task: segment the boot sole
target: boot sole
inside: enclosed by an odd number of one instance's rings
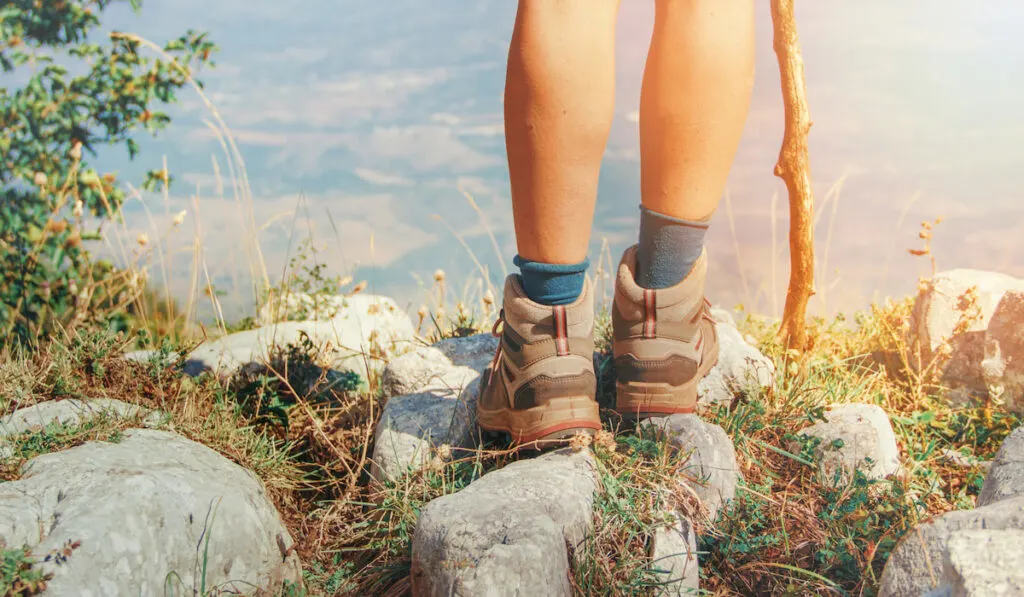
[[[716,344],[714,357],[700,368],[691,380],[679,386],[672,386],[667,384],[635,382],[624,384],[616,381],[616,411],[623,417],[624,421],[633,421],[652,416],[666,416],[674,414],[687,414],[695,412],[699,400],[698,389],[699,384],[718,363],[718,348]]]
[[[599,407],[595,399],[586,395],[554,399],[542,406],[521,410],[506,409],[478,412],[478,425],[484,431],[508,433],[516,447],[527,449],[540,449],[565,444],[577,433],[595,434],[601,428]]]

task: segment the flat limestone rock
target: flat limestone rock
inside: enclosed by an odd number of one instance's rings
[[[227,378],[248,365],[265,363],[274,350],[301,343],[307,337],[317,348],[328,347],[325,356],[331,369],[356,372],[365,380],[370,373],[380,373],[387,361],[415,347],[415,330],[409,317],[388,297],[361,294],[349,297],[340,297],[336,314],[331,318],[299,321],[283,321],[227,335],[199,346],[186,358],[185,372],[193,376],[212,371]],[[150,360],[156,353],[152,351],[135,351],[124,356],[140,362]]]
[[[42,428],[53,423],[64,426],[76,426],[96,417],[107,416],[120,419],[140,418],[147,412],[143,408],[119,400],[102,398],[85,401],[77,399],[54,400],[42,402],[18,410],[0,419],[0,442],[6,436],[16,435]],[[159,424],[163,417],[160,413],[151,413],[145,420],[150,425]]]
[[[137,597],[141,595],[163,595],[169,578],[175,594],[190,593],[201,586],[204,557],[206,570],[205,585],[246,592],[302,578],[295,554],[286,555],[293,542],[257,477],[209,448],[169,432],[144,429],[128,430],[119,443],[95,442],[34,458],[24,465],[22,479],[0,484],[0,538],[7,546],[30,546],[39,557],[77,541],[78,546],[64,563],[49,562],[40,565],[54,574],[45,595],[57,597]]]
[[[1007,597],[1024,595],[1024,543],[1024,530],[966,530],[953,533],[949,538],[942,576],[954,597]]]
[[[421,597],[527,596],[570,596],[568,545],[579,546],[592,526],[592,510],[597,483],[595,463],[589,450],[575,452],[567,449],[514,463],[485,475],[461,491],[432,501],[421,512],[414,534],[412,572],[413,593]]]

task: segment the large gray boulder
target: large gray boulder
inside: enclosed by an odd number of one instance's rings
[[[592,509],[597,480],[594,460],[588,449],[577,452],[567,449],[511,464],[484,476],[461,491],[432,501],[421,512],[415,531],[412,549],[412,593],[421,597],[534,596],[568,596],[573,595],[569,580],[570,564],[567,546],[579,546],[588,534],[592,524]]]
[[[44,595],[59,597],[133,597],[151,595],[178,594],[216,586],[229,590],[250,592],[256,587],[272,587],[286,580],[301,581],[300,563],[291,551],[292,540],[257,477],[209,448],[169,432],[138,429],[127,431],[120,443],[92,442],[60,452],[39,456],[27,462],[20,480],[0,484],[0,541],[9,546],[28,546],[40,556],[78,543],[66,561],[50,560],[39,565],[54,575]]]
[[[258,328],[230,334],[199,346],[186,359],[186,372],[193,375],[206,371],[212,371],[224,376],[229,376],[249,365],[266,363],[275,349],[283,349],[290,345],[300,345],[306,337],[320,350],[324,367],[341,371],[354,371],[366,379],[369,374],[379,374],[390,359],[415,347],[415,331],[410,317],[389,297],[360,294],[348,297],[340,297],[334,316],[329,318],[270,323]],[[153,358],[154,351],[140,351],[127,354],[126,358],[142,361]]]
[[[971,586],[982,586],[986,583],[1003,583],[1009,571],[1000,569],[999,562],[1005,559],[1005,554],[987,554],[995,556],[982,566],[983,553],[969,554],[973,551],[978,552],[986,546],[1007,545],[1004,537],[989,536],[982,541],[975,535],[962,535],[962,531],[1024,531],[1024,497],[1013,497],[972,510],[949,512],[908,532],[891,554],[884,569],[880,584],[880,597],[918,597],[937,589],[948,595],[954,594],[948,582],[955,582],[955,576],[969,575]],[[961,592],[957,595],[983,595],[999,593]],[[944,571],[944,562],[948,562],[952,569]],[[1019,557],[1019,542],[1014,552]]]
[[[997,453],[987,476],[981,492],[977,501],[977,506],[984,506],[1013,497],[1024,496],[1024,426],[1017,429],[1007,437]]]
[[[956,402],[985,394],[989,389],[982,362],[985,358],[987,332],[997,308],[1006,294],[1011,291],[1024,291],[1024,281],[1001,273],[964,269],[956,269],[936,274],[931,281],[925,284],[916,299],[909,324],[908,339],[912,347],[919,346],[921,359],[912,363],[919,367],[926,367],[935,362],[942,364],[942,379],[953,391],[950,396]],[[972,288],[976,297],[976,319],[955,335],[958,323],[972,315],[972,311],[965,311],[962,300]]]
[[[445,341],[434,346],[421,348],[396,358],[385,368],[382,379],[386,394],[390,395],[376,428],[371,470],[372,477],[377,481],[394,480],[405,474],[422,468],[438,458],[443,459],[475,445],[477,437],[475,411],[480,375],[492,358],[497,346],[497,339],[488,333]]]
[[[802,430],[798,434],[819,438],[820,442],[815,450],[815,454],[827,479],[832,480],[848,480],[855,469],[861,469],[869,479],[881,479],[898,473],[901,469],[898,445],[889,417],[880,406],[866,404],[846,404],[833,407],[825,413],[825,420]],[[799,446],[794,442],[788,448],[795,453],[799,453]],[[842,447],[833,447],[840,442]]]

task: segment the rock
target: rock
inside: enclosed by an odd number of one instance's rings
[[[718,323],[736,328],[737,326],[735,319],[730,311],[720,308],[711,308],[710,312],[715,321]]]
[[[262,326],[288,321],[329,321],[352,309],[360,310],[366,305],[377,303],[381,297],[370,294],[336,295],[319,294],[314,296],[304,292],[288,292],[284,297],[278,297],[273,294],[258,308],[256,321]]]
[[[706,508],[710,520],[714,520],[724,504],[734,499],[738,483],[742,477],[738,467],[735,450],[731,440],[721,427],[704,421],[696,414],[679,414],[661,418],[648,419],[645,423],[668,435],[670,443],[683,453],[690,453],[686,468],[689,485]]]
[[[985,392],[986,386],[981,365],[985,351],[985,334],[996,308],[1006,293],[1011,290],[1024,291],[1024,281],[1001,273],[962,269],[939,272],[918,294],[911,315],[908,339],[910,346],[920,345],[922,361],[914,364],[919,367],[929,365],[941,351],[941,345],[950,343],[951,352],[948,362],[944,366],[942,377],[948,386],[975,392]],[[954,331],[964,314],[960,299],[972,288],[976,288],[978,318],[954,339]]]
[[[974,510],[949,512],[906,533],[889,558],[884,569],[880,584],[880,597],[919,597],[935,587],[931,579],[939,580],[943,574],[943,564],[950,555],[951,538],[960,531],[987,531],[1024,530],[1024,496],[1006,499]],[[953,552],[963,553],[964,545],[953,543]]]
[[[451,338],[438,342],[435,346],[440,350],[457,366],[464,366],[482,372],[489,364],[493,358],[499,343],[499,339],[488,332],[460,338]]]
[[[354,371],[366,379],[369,372],[380,373],[388,359],[412,349],[416,332],[411,321],[391,298],[360,294],[345,298],[344,306],[334,318],[328,320],[286,321],[232,334],[202,345],[190,354],[188,358],[194,368],[229,375],[250,364],[265,362],[274,347],[283,348],[291,344],[299,344],[305,334],[318,347],[326,345],[331,349],[324,355],[331,369]]]
[[[420,514],[413,539],[411,575],[413,594],[421,597],[530,595],[569,596],[573,594],[569,581],[570,564],[566,545],[579,546],[591,529],[594,494],[597,487],[596,466],[589,451],[560,450],[533,459],[519,461],[487,474],[459,492],[439,498],[429,503]]]
[[[87,401],[76,399],[66,399],[41,402],[18,410],[0,419],[0,441],[4,436],[18,435],[39,428],[43,428],[52,423],[64,426],[78,426],[92,419],[104,416],[121,419],[141,419],[147,411],[139,406],[112,399],[94,399]],[[163,421],[163,415],[155,412],[146,417],[146,425],[157,426]]]
[[[1000,399],[1012,410],[1024,414],[1024,292],[1016,291],[1008,291],[1003,297],[996,308],[986,331],[984,351],[984,358],[981,364],[982,376],[986,390],[990,393],[998,393]]]
[[[382,378],[385,391],[390,395],[376,429],[371,474],[376,481],[393,480],[410,471],[423,467],[440,451],[443,458],[454,449],[473,447],[477,436],[475,414],[479,376],[489,363],[496,348],[495,339],[487,333],[474,336],[443,341],[432,347],[422,348],[396,358],[385,368]]]
[[[718,363],[699,384],[698,389],[701,404],[731,403],[737,394],[749,390],[758,390],[773,387],[775,368],[773,362],[745,340],[734,324],[731,316],[719,309],[713,309],[712,313],[716,319],[720,350]]]
[[[686,518],[679,516],[672,525],[657,529],[653,537],[651,550],[652,566],[661,584],[654,593],[660,597],[674,597],[682,595],[699,595],[699,569],[696,538],[692,525]]]
[[[956,450],[947,448],[942,451],[941,456],[943,460],[955,466],[968,468],[973,467],[979,467],[983,469],[991,468],[992,462],[981,460],[971,456],[967,456]]]
[[[389,398],[376,428],[370,475],[377,481],[396,480],[404,474],[425,467],[435,455],[444,460],[452,455],[451,450],[472,447],[475,436],[475,412],[460,397],[466,384],[475,380],[479,375],[467,368],[458,368],[445,378],[451,380],[451,388],[434,388],[427,391]]]
[[[1024,542],[1024,530],[965,530],[952,533],[947,544],[947,550],[942,565],[942,585],[938,591],[945,590],[947,595],[954,597],[1007,597],[1024,595],[1024,550],[1020,549]]]
[[[1024,496],[1024,427],[1020,427],[1008,436],[998,451],[987,476],[981,492],[977,501],[977,506],[984,506],[1013,497]]]
[[[884,410],[876,405],[860,404],[846,404],[833,407],[825,413],[826,422],[820,422],[799,432],[799,434],[822,439],[815,452],[824,473],[830,479],[848,480],[853,470],[860,468],[869,479],[882,479],[901,470],[898,444],[890,421]],[[789,447],[790,451],[798,454],[801,448],[794,442]],[[842,447],[833,448],[837,440],[841,440]]]
[[[688,455],[683,478],[678,480],[686,483],[701,504],[701,511],[669,513],[675,524],[655,530],[651,545],[652,568],[663,583],[656,594],[666,596],[699,595],[699,569],[695,534],[692,522],[694,516],[706,516],[708,521],[714,521],[723,507],[735,497],[738,483],[742,478],[731,439],[721,427],[704,421],[696,414],[679,414],[666,417],[648,419],[642,424],[653,427],[658,432],[667,434],[669,442],[683,455]]]
[[[252,474],[207,447],[165,431],[139,429],[127,431],[120,443],[90,442],[71,449],[34,458],[24,466],[22,479],[0,484],[0,541],[9,546],[30,546],[34,554],[44,555],[73,541],[80,544],[63,564],[52,560],[40,566],[54,574],[45,595],[87,597],[130,597],[165,594],[165,580],[176,573],[182,583],[173,585],[174,593],[199,591],[201,570],[206,569],[205,586],[247,592],[286,580],[299,581],[302,573],[296,556],[284,554],[294,544],[259,481]]]
[[[415,393],[433,385],[440,380],[455,367],[450,358],[438,348],[431,346],[417,349],[393,360],[384,369],[381,380],[385,396],[396,396]]]
[[[147,349],[129,352],[122,355],[124,359],[140,363],[151,363],[156,362],[161,366],[168,367],[176,364],[179,358],[177,354],[173,353],[166,355],[155,349]],[[208,364],[201,360],[186,358],[181,364],[181,371],[187,375],[194,377],[198,376],[204,372],[210,370]]]

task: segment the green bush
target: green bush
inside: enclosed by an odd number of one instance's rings
[[[176,102],[176,92],[194,80],[192,74],[208,64],[216,48],[205,33],[190,31],[167,44],[155,59],[140,55],[143,39],[115,32],[99,43],[91,33],[99,26],[101,13],[117,0],[9,0],[0,7],[0,63],[5,81],[24,81],[20,88],[0,87],[0,215],[0,343],[32,343],[55,328],[102,320],[120,309],[141,291],[139,277],[96,262],[88,251],[88,242],[102,239],[104,225],[117,218],[126,194],[115,173],[98,171],[90,162],[104,146],[124,146],[132,160],[140,153],[135,136],[143,130],[155,135],[170,123],[170,117],[157,108]],[[161,170],[148,172],[142,187],[152,191],[171,182],[170,174]],[[137,12],[141,0],[128,0]]]

